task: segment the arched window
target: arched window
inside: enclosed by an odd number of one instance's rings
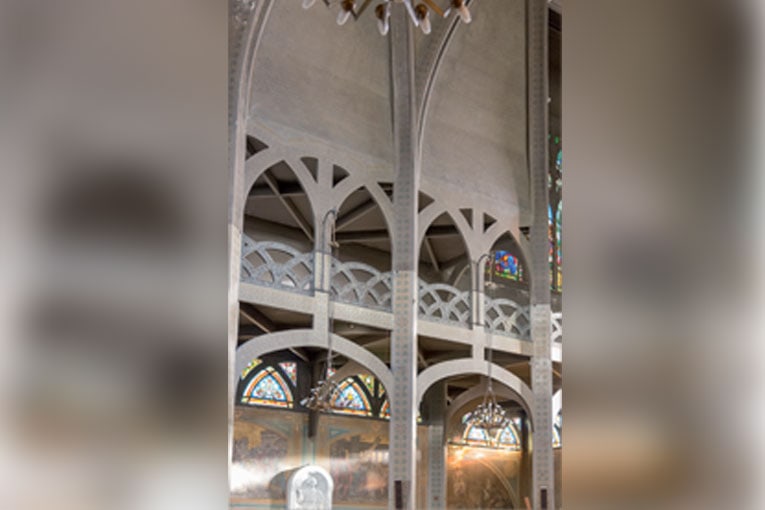
[[[383,419],[390,419],[390,407],[384,387],[374,376],[367,374],[360,374],[346,378],[340,382],[337,391],[332,395],[331,404],[333,413]]]
[[[514,281],[522,282],[524,279],[523,268],[518,257],[507,251],[501,250],[495,251],[494,270],[494,274],[498,277]]]
[[[512,448],[519,447],[520,442],[519,442],[517,434],[513,425],[509,425],[500,432],[499,437],[498,444],[502,447],[508,447]]]
[[[340,383],[338,391],[333,396],[331,403],[334,413],[348,414],[362,416],[372,416],[373,412],[367,392],[360,382],[358,377],[349,377]]]
[[[462,439],[464,443],[469,445],[484,446],[488,445],[491,439],[485,429],[481,429],[473,426],[472,425],[468,425],[463,433]]]
[[[287,408],[293,408],[293,394],[291,389],[281,373],[272,366],[267,366],[258,371],[250,380],[242,394],[241,402],[245,404]]]
[[[466,413],[462,418],[464,429],[461,438],[461,444],[472,446],[477,446],[516,450],[520,448],[519,434],[513,421],[503,429],[498,431],[492,438],[485,429],[478,428],[468,424],[468,421],[471,413]]]

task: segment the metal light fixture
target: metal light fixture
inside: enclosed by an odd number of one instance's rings
[[[326,364],[324,376],[309,392],[309,396],[300,401],[302,405],[311,410],[321,412],[328,411],[333,408],[332,401],[335,395],[339,390],[339,386],[332,378],[332,364],[333,356],[332,337],[333,327],[332,304],[328,294],[327,298],[328,340]],[[321,242],[322,247],[326,245],[325,241],[325,237],[327,230],[327,221],[331,215],[332,219],[331,235],[329,244],[330,250],[330,264],[331,266],[332,250],[334,247],[338,246],[335,237],[335,224],[337,217],[337,209],[331,209],[325,215],[322,221]],[[325,273],[325,262],[326,258],[322,255],[321,259],[322,263],[321,270],[322,280]],[[331,274],[326,290],[329,295],[331,288]]]
[[[493,390],[492,368],[493,362],[492,337],[490,330],[486,329],[486,342],[488,350],[487,363],[487,388],[482,403],[477,406],[469,415],[466,421],[466,426],[475,428],[486,431],[488,446],[495,446],[494,442],[498,440],[502,430],[510,424],[510,420],[505,409],[498,403]],[[491,291],[494,288],[493,275],[493,269],[490,266],[489,279],[486,285]],[[484,257],[490,258],[494,253],[490,252],[481,256],[475,265],[479,268]],[[492,263],[490,259],[489,264]]]
[[[472,18],[467,5],[471,0],[448,0],[448,7],[445,9],[439,6],[438,0],[423,0],[415,5],[413,0],[382,0],[375,6],[375,13],[378,29],[381,35],[387,35],[390,27],[389,23],[391,4],[402,4],[406,9],[412,23],[426,34],[431,33],[432,27],[430,17],[431,11],[441,18],[447,18],[454,10],[464,24],[470,23]],[[331,8],[337,4],[340,8],[336,19],[337,25],[344,25],[352,17],[357,21],[374,0],[322,0],[326,7]],[[316,0],[302,0],[303,9],[308,9],[313,6]]]

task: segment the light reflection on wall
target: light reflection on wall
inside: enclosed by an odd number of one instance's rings
[[[520,508],[519,489],[519,479],[521,452],[503,448],[492,448],[449,444],[447,448],[447,502],[449,508]]]
[[[333,501],[339,506],[373,508],[388,508],[388,441],[389,421],[327,414],[320,415],[315,439],[307,438],[308,413],[260,407],[237,406],[235,420],[235,443],[231,485],[231,507],[250,507],[254,505],[284,505],[286,501],[286,483],[293,470],[307,464],[318,464],[329,471],[334,481]],[[418,432],[418,476],[425,479],[427,471],[427,433]],[[417,500],[424,501],[425,492],[421,490]]]

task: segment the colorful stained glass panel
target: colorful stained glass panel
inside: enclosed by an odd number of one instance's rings
[[[369,392],[370,396],[375,394],[375,380],[373,376],[365,374],[359,376],[362,381],[367,388]]]
[[[242,372],[241,377],[243,379],[245,379],[250,372],[255,368],[262,363],[261,359],[256,358],[252,360]]]
[[[364,392],[354,378],[348,378],[341,383],[339,389],[335,394],[332,401],[333,410],[338,413],[365,416],[371,416],[372,414],[369,402]]]
[[[499,444],[502,446],[516,446],[519,442],[516,434],[512,426],[510,425],[502,430],[499,437]]]
[[[383,403],[380,410],[380,417],[386,419],[390,419],[390,405],[388,400],[386,399]]]
[[[515,281],[523,281],[523,271],[519,259],[510,253],[509,252],[500,250],[495,253],[494,270],[496,275],[503,278]]]
[[[259,405],[291,408],[293,404],[293,399],[291,391],[282,377],[273,367],[266,367],[257,374],[250,382],[245,390],[240,402],[252,405]]]
[[[466,428],[463,438],[467,443],[474,442],[485,444],[488,443],[489,437],[486,430],[471,426]]]
[[[282,370],[286,373],[293,385],[297,384],[297,362],[283,362],[279,364],[279,365]]]

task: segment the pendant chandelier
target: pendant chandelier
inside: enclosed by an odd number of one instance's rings
[[[440,0],[441,4],[445,1],[449,5],[444,9],[434,0],[424,0],[420,3],[414,4],[415,0],[379,0],[374,10],[380,35],[385,35],[389,32],[391,4],[402,4],[406,9],[410,19],[414,25],[420,27],[423,33],[427,34],[431,33],[431,12],[440,17],[447,18],[454,10],[464,23],[471,23],[471,15],[467,5],[471,0]],[[343,25],[352,17],[357,21],[373,1],[371,0],[321,0],[329,8],[339,4],[339,9],[336,20],[338,25]],[[316,0],[303,0],[302,5],[305,10],[315,5]]]
[[[332,363],[333,357],[332,336],[333,328],[332,305],[330,296],[331,288],[331,266],[333,255],[333,248],[338,247],[335,236],[335,223],[337,216],[337,209],[331,209],[325,215],[322,221],[321,246],[326,246],[325,240],[327,221],[332,215],[332,225],[330,233],[330,277],[326,287],[327,297],[328,337],[327,355],[324,376],[309,392],[309,396],[300,401],[302,405],[313,411],[323,412],[330,411],[333,407],[332,402],[340,386],[332,379],[333,371]],[[325,265],[326,257],[322,255],[321,260],[321,268],[322,281],[325,273]]]
[[[498,403],[493,390],[492,368],[493,362],[492,337],[491,331],[486,329],[486,342],[488,350],[487,361],[487,388],[482,401],[467,417],[466,426],[485,431],[485,435],[488,446],[494,446],[502,431],[510,424],[510,420],[505,409]],[[493,291],[495,285],[492,278],[493,270],[491,258],[494,253],[490,252],[481,256],[477,263],[477,267],[480,271],[480,265],[483,258],[488,257],[490,266],[489,279],[486,284],[487,289]]]

